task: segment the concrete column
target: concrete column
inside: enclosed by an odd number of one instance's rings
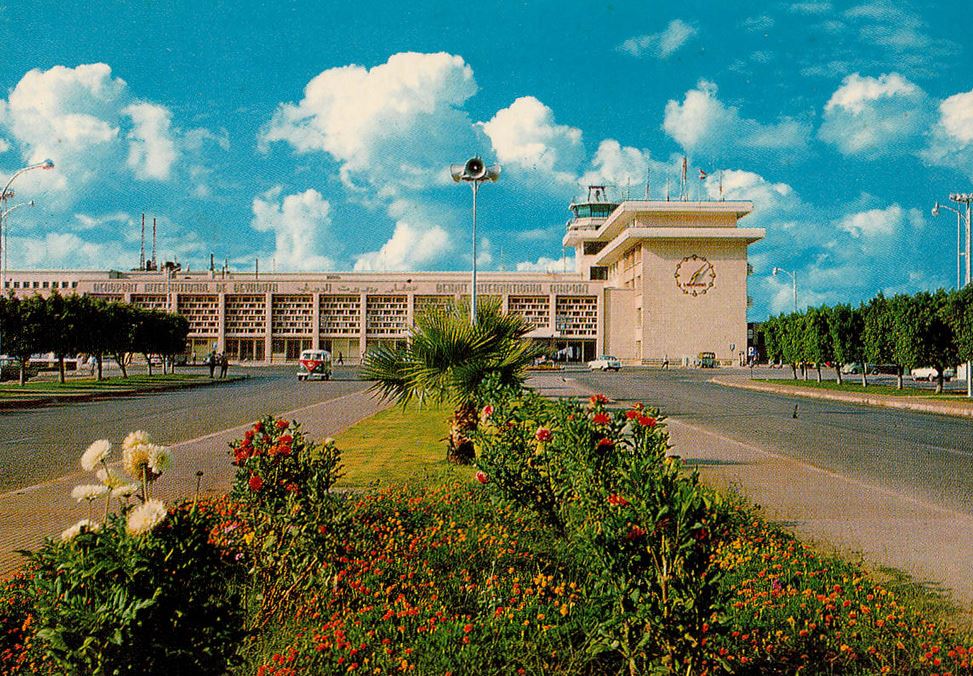
[[[552,335],[557,335],[557,329],[558,329],[556,320],[557,314],[557,294],[553,293],[549,293],[549,324]]]
[[[409,292],[407,295],[407,312],[406,325],[408,331],[414,326],[415,308],[415,296],[414,292]]]
[[[503,313],[506,314],[509,312],[509,293],[502,293],[501,296],[501,308]]]
[[[597,296],[597,324],[595,358],[602,354],[607,354],[607,349],[605,344],[606,332],[606,305],[605,301],[606,289],[602,286]]]
[[[367,342],[366,336],[367,328],[367,293],[360,293],[360,321],[359,346],[360,362],[363,358],[366,350]]]
[[[265,295],[265,336],[264,343],[265,363],[272,363],[272,343],[273,337],[272,333],[273,327],[273,294],[268,291]]]
[[[312,349],[320,349],[320,293],[316,292],[312,294]]]
[[[225,336],[226,330],[226,293],[221,291],[218,295],[218,321],[217,344],[217,352],[226,352],[226,340]]]

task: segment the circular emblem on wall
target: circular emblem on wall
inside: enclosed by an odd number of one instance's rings
[[[681,289],[685,294],[696,296],[706,293],[715,283],[716,273],[713,264],[703,257],[694,254],[684,258],[677,264],[674,275],[677,287]]]

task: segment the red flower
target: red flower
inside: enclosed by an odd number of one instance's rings
[[[630,504],[625,498],[617,494],[613,494],[608,497],[608,501],[610,505],[617,506],[626,506]]]
[[[255,433],[253,429],[250,429],[245,432],[244,437],[246,441],[249,441],[253,439]]]
[[[631,409],[625,412],[627,413],[625,414],[627,419],[631,420],[639,416],[639,412],[637,410]]]
[[[657,423],[656,419],[654,417],[646,416],[640,416],[638,419],[639,424],[644,427],[655,427]]]
[[[646,535],[646,531],[638,526],[633,524],[630,529],[626,535],[626,539],[629,541],[634,541]]]
[[[597,445],[598,448],[610,448],[614,446],[614,441],[611,439],[607,437],[600,439]]]
[[[536,431],[535,436],[536,440],[540,442],[546,442],[550,440],[552,436],[551,431],[547,428],[541,427]]]
[[[299,492],[299,488],[297,484],[293,482],[290,482],[285,485],[285,490],[291,493],[297,494]]]
[[[254,432],[259,432],[263,431],[263,425],[261,421],[257,421],[254,425],[253,428]]]
[[[593,416],[593,423],[597,425],[605,425],[609,424],[611,419],[609,415],[603,412],[599,412]]]
[[[489,478],[487,474],[481,470],[478,470],[475,474],[476,480],[482,484],[485,484],[489,482]]]
[[[465,624],[463,628],[464,633],[470,633],[473,629],[473,625],[471,624]]]
[[[590,397],[589,401],[592,407],[599,404],[604,404],[608,403],[608,399],[606,395],[602,394],[597,394]]]
[[[491,405],[486,405],[482,410],[482,417],[486,418],[490,417],[494,411],[494,407]]]
[[[277,429],[284,429],[288,428],[290,424],[288,420],[280,419],[276,421],[276,425]]]
[[[286,434],[282,436],[281,436],[279,440],[279,444],[289,445],[292,443],[293,439],[292,435]]]
[[[248,482],[248,486],[252,491],[257,492],[261,490],[264,484],[263,479],[258,475],[252,475]]]

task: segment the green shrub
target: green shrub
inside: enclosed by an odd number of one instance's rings
[[[34,572],[30,592],[40,650],[57,672],[103,674],[220,673],[231,663],[241,637],[242,618],[233,590],[236,571],[207,540],[212,521],[204,511],[185,505],[175,509],[149,533],[131,535],[123,515],[111,515],[99,528],[83,529],[68,539],[49,540],[29,560]]]
[[[588,571],[593,593],[607,608],[594,633],[593,650],[617,653],[632,674],[655,667],[692,673],[701,664],[704,634],[713,618],[719,594],[718,571],[711,563],[715,530],[721,528],[723,510],[716,495],[700,487],[696,473],[687,474],[677,460],[667,457],[668,436],[657,413],[637,406],[625,412],[608,410],[604,396],[593,396],[586,407],[569,401],[552,404],[534,394],[495,389],[495,402],[484,407],[478,437],[480,481],[493,488],[500,498],[535,511],[551,527],[564,534],[580,568]]]
[[[267,416],[254,424],[241,439],[231,443],[234,464],[238,467],[231,495],[236,507],[236,527],[228,540],[245,559],[249,566],[248,604],[254,606],[253,620],[254,626],[262,626],[275,617],[280,617],[310,588],[334,572],[326,565],[338,549],[345,518],[342,500],[330,492],[340,475],[340,454],[330,438],[321,445],[308,441],[297,423]]]

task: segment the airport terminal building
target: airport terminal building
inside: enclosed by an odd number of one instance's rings
[[[763,238],[763,229],[738,227],[738,220],[752,212],[752,203],[741,201],[603,201],[604,190],[592,189],[587,200],[573,204],[562,244],[575,250],[576,271],[560,273],[488,272],[477,276],[477,296],[497,298],[505,311],[525,316],[533,328],[529,336],[548,343],[571,361],[585,361],[609,353],[630,364],[691,361],[701,352],[713,352],[722,363],[736,362],[747,347],[747,246]],[[471,282],[469,272],[321,273],[279,273],[190,271],[164,266],[158,270],[114,271],[9,271],[4,286],[18,295],[74,292],[176,312],[188,318],[190,327],[188,350],[200,358],[212,349],[226,352],[231,360],[273,363],[296,360],[301,350],[316,347],[342,355],[345,364],[358,363],[365,352],[375,345],[405,340],[416,314],[431,305],[469,298]]]

